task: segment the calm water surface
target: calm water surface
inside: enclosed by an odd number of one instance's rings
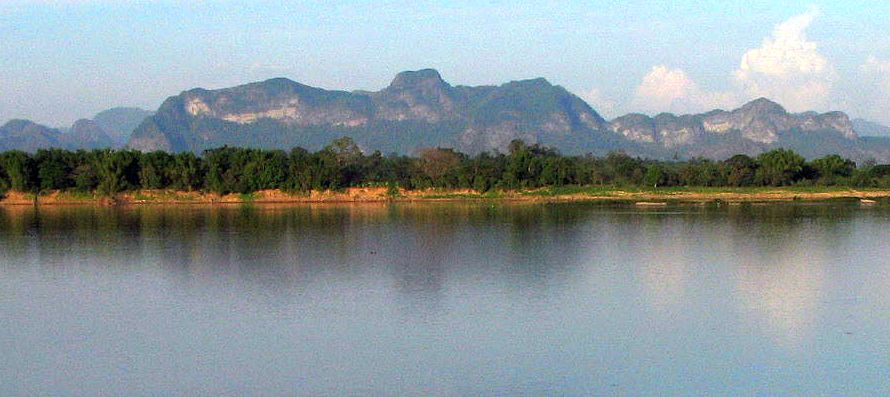
[[[651,209],[571,204],[326,205],[289,207],[0,208],[0,396],[69,395],[585,395],[890,396],[890,208],[838,204],[705,207],[685,206]]]

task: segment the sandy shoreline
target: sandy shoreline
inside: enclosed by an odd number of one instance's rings
[[[670,202],[704,203],[717,201],[730,203],[755,202],[820,201],[843,199],[860,200],[868,205],[877,199],[890,198],[890,190],[831,189],[806,191],[786,188],[726,189],[645,191],[608,190],[594,189],[565,193],[544,190],[514,191],[481,194],[470,190],[401,190],[398,195],[393,195],[385,188],[351,188],[340,191],[314,191],[308,194],[295,194],[274,190],[261,191],[249,194],[237,194],[219,195],[214,193],[161,190],[127,192],[108,197],[95,194],[78,194],[67,192],[52,192],[39,195],[9,192],[0,201],[0,205],[57,205],[78,204],[101,205],[170,205],[193,204],[260,204],[382,202],[467,201],[475,200],[537,202],[602,201],[627,202],[643,206],[660,205]]]

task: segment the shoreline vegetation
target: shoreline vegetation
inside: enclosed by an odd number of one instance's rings
[[[314,154],[300,147],[287,151],[225,147],[200,154],[114,150],[72,151],[45,148],[32,154],[19,151],[0,152],[0,205],[101,204],[105,205],[156,204],[297,203],[488,200],[535,202],[576,201],[625,202],[657,206],[669,202],[733,202],[810,201],[857,199],[866,205],[890,196],[890,166],[868,161],[861,165],[836,155],[809,160],[787,149],[774,149],[753,157],[738,154],[725,160],[696,159],[663,161],[643,159],[615,151],[605,156],[564,156],[552,148],[512,141],[506,153],[484,152],[473,156],[443,148],[420,149],[412,156],[363,152],[350,138],[344,136]]]
[[[491,191],[482,193],[464,189],[434,189],[412,190],[399,189],[397,193],[387,187],[355,187],[334,191],[313,191],[309,193],[294,193],[277,190],[266,190],[243,194],[239,193],[221,194],[197,191],[153,190],[143,190],[119,193],[111,196],[94,193],[80,193],[64,191],[54,191],[41,194],[9,192],[0,200],[0,206],[49,205],[101,205],[105,206],[154,205],[300,204],[323,203],[459,202],[476,201],[545,203],[564,202],[585,202],[622,203],[640,206],[660,206],[677,203],[708,204],[720,204],[786,202],[816,202],[843,201],[858,202],[865,205],[890,202],[890,189],[856,189],[840,187],[821,187],[695,188],[627,189],[596,187],[578,187],[546,188],[518,191]]]

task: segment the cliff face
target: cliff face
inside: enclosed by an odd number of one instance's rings
[[[316,151],[338,137],[351,136],[363,150],[410,154],[423,147],[450,147],[472,154],[484,151],[505,150],[513,139],[552,146],[567,154],[604,154],[617,150],[648,158],[703,157],[722,159],[738,153],[755,154],[777,147],[791,148],[809,157],[838,153],[858,160],[871,159],[890,162],[890,139],[870,137],[860,138],[848,116],[842,112],[814,113],[790,113],[778,104],[762,97],[731,111],[719,110],[689,115],[664,113],[652,116],[632,112],[608,122],[581,99],[565,89],[542,78],[507,82],[497,86],[452,86],[434,69],[399,72],[387,87],[375,92],[326,90],[279,78],[219,90],[192,89],[166,99],[155,113],[133,108],[116,108],[97,114],[93,120],[80,120],[66,133],[24,120],[13,120],[0,129],[0,150],[16,149],[30,151],[51,147],[86,149],[121,146],[128,136],[127,146],[140,150],[192,151],[197,153],[223,145],[283,149],[299,146]],[[869,126],[860,121],[857,127]]]
[[[789,134],[819,133],[820,140],[832,141],[825,147],[854,146],[860,143],[849,118],[841,112],[792,114],[772,101],[760,98],[732,111],[716,110],[704,114],[678,115],[663,113],[652,117],[641,114],[629,114],[607,122],[583,100],[544,79],[514,81],[498,86],[451,86],[434,69],[400,72],[385,89],[374,92],[350,92],[319,89],[281,78],[219,90],[194,89],[170,98],[136,129],[129,146],[142,150],[199,151],[224,145],[286,148],[300,145],[314,150],[339,136],[351,136],[366,149],[409,153],[423,146],[447,146],[471,153],[489,150],[504,150],[513,139],[555,146],[566,153],[604,153],[610,150],[622,150],[645,156],[666,157],[678,155],[721,156],[727,153],[754,153],[787,143],[806,146],[805,141]],[[820,153],[818,149],[803,147],[804,151]]]
[[[383,137],[387,139],[418,139],[416,135],[437,133],[442,136],[422,138],[418,140],[450,143],[470,152],[502,148],[516,138],[536,142],[549,135],[581,135],[605,126],[605,121],[582,100],[560,87],[541,79],[518,81],[495,87],[454,87],[443,80],[436,70],[426,69],[399,73],[388,87],[376,92],[356,92],[332,91],[306,86],[286,79],[274,79],[221,90],[194,89],[170,98],[159,108],[157,113],[137,128],[129,145],[140,150],[198,151],[223,144],[240,143],[234,134],[250,135],[261,140],[276,142],[291,140],[293,136],[333,131],[352,136],[360,141]]]
[[[378,92],[368,94],[372,99],[374,111],[374,117],[385,120],[394,121],[400,121],[411,120],[435,123],[447,120],[464,119],[465,115],[464,103],[465,99],[461,93],[443,80],[437,71],[430,69],[399,73],[388,87]]]
[[[716,110],[703,114],[678,116],[671,114],[661,114],[653,118],[639,114],[632,114],[620,117],[612,121],[609,126],[611,130],[635,141],[653,143],[658,143],[668,148],[694,144],[708,138],[711,134],[717,136],[735,132],[739,133],[742,138],[757,144],[774,144],[779,141],[780,133],[791,131],[803,132],[826,131],[834,132],[847,140],[856,140],[858,137],[848,116],[841,112],[832,112],[820,114],[813,112],[795,114],[789,113],[779,105],[764,98],[760,98],[750,102],[737,109],[730,111]]]

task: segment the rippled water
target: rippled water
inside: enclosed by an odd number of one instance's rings
[[[861,208],[853,204],[707,207],[683,206],[653,209],[575,204],[482,204],[445,204],[102,208],[82,207],[0,208],[0,395],[627,395],[801,395],[890,395],[890,207]]]

